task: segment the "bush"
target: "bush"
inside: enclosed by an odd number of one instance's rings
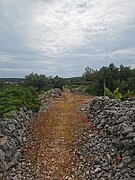
[[[129,91],[125,94],[122,94],[119,90],[119,88],[117,88],[113,91],[115,92],[111,92],[107,87],[103,87],[105,88],[105,96],[106,94],[109,98],[113,99],[126,100],[128,97],[129,99],[130,91],[128,90]]]
[[[21,106],[22,107],[24,106],[28,109],[32,109],[34,111],[38,111],[40,106],[40,101],[38,100],[38,96],[36,92],[35,92],[33,88],[31,89],[28,88],[27,90],[26,88],[19,86],[11,86],[7,87],[0,92],[0,117],[5,117],[9,116],[10,112],[13,110],[19,110]]]

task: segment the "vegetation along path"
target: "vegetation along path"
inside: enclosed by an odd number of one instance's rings
[[[79,142],[75,140],[82,130],[86,127],[88,122],[86,117],[81,115],[77,110],[80,105],[86,103],[91,99],[87,96],[81,96],[72,94],[66,90],[60,99],[54,102],[49,110],[40,113],[39,117],[38,122],[32,125],[32,131],[35,136],[35,142],[29,152],[29,156],[31,156],[32,164],[34,164],[35,179],[42,179],[70,179],[71,175],[71,171],[75,166],[77,161],[77,157],[76,157],[74,152],[75,148]]]

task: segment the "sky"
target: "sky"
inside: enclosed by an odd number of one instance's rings
[[[88,66],[94,69],[99,69],[103,66],[108,66],[111,62],[118,66],[121,64],[135,68],[135,0],[0,0],[0,77],[24,77],[31,73],[45,74],[47,76],[53,76],[57,75],[63,77],[81,76],[84,72],[86,67]]]

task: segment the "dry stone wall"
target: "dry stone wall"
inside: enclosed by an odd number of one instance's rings
[[[52,101],[57,99],[62,95],[62,91],[58,88],[54,88],[56,89],[51,89],[45,92],[44,94],[40,95],[39,99],[41,100],[42,106],[41,105],[40,111],[43,111],[49,108],[52,103]]]
[[[70,92],[74,94],[85,95],[87,95],[86,90],[86,88],[84,87],[77,87],[79,88],[74,88],[70,89]]]
[[[80,137],[80,141],[83,142],[76,150],[76,154],[78,155],[79,159],[79,163],[76,172],[82,179],[86,179],[97,180],[97,179],[104,180],[123,180],[121,179],[128,180],[135,179],[135,99],[130,99],[126,101],[111,100],[106,97],[100,97],[96,98],[86,106],[82,108],[85,113],[87,111],[90,124],[87,130],[85,130]]]
[[[10,119],[0,119],[0,172],[3,172],[7,170],[11,167],[18,163],[18,159],[19,159],[21,155],[20,152],[20,148],[23,142],[24,143],[26,141],[26,137],[27,129],[30,123],[33,113],[32,111],[29,111],[25,108],[21,108],[19,112],[14,111],[13,110],[11,114],[12,114]]]
[[[31,173],[31,164],[25,159],[21,153],[21,148],[24,143],[28,144],[28,138],[26,137],[29,137],[28,132],[29,134],[28,128],[31,123],[33,120],[33,112],[30,110],[25,109],[27,108],[20,108],[20,112],[12,111],[11,116],[11,118],[0,119],[0,180],[21,180],[25,179],[32,180],[36,178]],[[44,111],[49,108],[53,100],[55,100],[60,97],[62,93],[60,89],[51,89],[43,94],[39,97],[41,101],[42,105],[40,109],[40,111]]]

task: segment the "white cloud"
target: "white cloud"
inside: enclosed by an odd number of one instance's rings
[[[47,72],[51,72],[54,73],[55,71],[64,73],[68,72],[73,73],[73,68],[81,70],[80,63],[83,67],[89,65],[88,63],[97,63],[96,67],[106,61],[107,62],[117,57],[117,61],[121,61],[124,57],[133,59],[135,56],[134,50],[135,44],[135,40],[133,39],[135,32],[131,32],[135,24],[135,0],[63,0],[0,0],[0,47],[4,54],[0,54],[0,63],[11,62],[17,63],[16,68],[19,63],[24,67],[25,65],[27,72],[32,65],[31,69],[35,69]],[[60,69],[65,68],[65,72]]]
[[[13,61],[13,59],[17,56],[15,56],[11,54],[9,55],[10,54],[6,54],[2,52],[0,52],[0,62],[3,63],[1,62],[8,63]]]
[[[124,56],[131,57],[131,56],[135,58],[135,47],[131,47],[133,48],[121,49],[117,50],[112,53],[112,55],[119,56]]]
[[[10,68],[0,68],[1,71],[14,71],[14,69]]]
[[[97,0],[90,1],[92,0],[67,0],[63,1],[59,0],[51,4],[38,3],[32,10],[33,12],[33,16],[31,20],[30,26],[26,27],[28,33],[29,45],[34,48],[39,50],[51,56],[55,56],[66,52],[70,52],[77,48],[85,46],[89,43],[98,41],[103,35],[106,39],[106,41],[112,41],[118,38],[123,30],[123,27],[127,26],[131,22],[134,20],[135,12],[134,14],[135,2],[133,1],[129,2],[128,0],[115,0],[111,1],[105,0],[101,1]]]
[[[39,0],[38,1],[30,0],[13,0],[15,1],[7,0],[3,0],[2,3],[4,9],[9,10],[4,13],[4,17],[9,20],[14,21],[13,26],[10,22],[10,26],[17,35],[18,37],[23,35],[25,45],[29,46],[50,56],[55,57],[63,53],[70,52],[77,48],[82,47],[92,42],[97,42],[105,36],[106,41],[112,41],[118,39],[125,27],[131,23],[135,20],[135,0],[112,0],[114,1],[106,0],[101,0],[103,1],[95,0],[57,0],[48,2]]]
[[[0,54],[0,62],[10,62],[11,60],[12,59],[7,56]]]

